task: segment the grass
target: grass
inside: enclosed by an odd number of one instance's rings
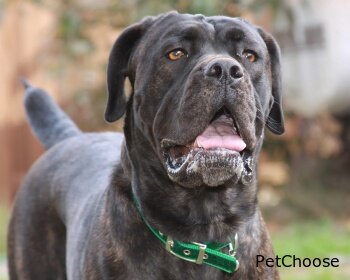
[[[308,268],[307,270],[305,269],[297,271],[298,270],[288,271],[285,269],[280,270],[280,278],[283,280],[296,280],[294,279],[303,280],[316,280],[314,279],[321,280],[348,280],[349,278],[349,273],[340,271],[339,268]]]
[[[350,279],[350,228],[346,228],[344,225],[337,225],[325,220],[306,222],[299,224],[293,224],[288,226],[284,229],[273,233],[272,238],[276,254],[280,256],[287,255],[294,255],[300,258],[323,258],[327,257],[331,258],[336,257],[340,259],[340,266],[336,268],[324,268],[320,267],[316,268],[280,268],[281,279],[290,279],[311,280],[316,279],[323,280],[341,280]]]
[[[0,258],[6,255],[6,241],[7,231],[7,227],[9,216],[9,211],[7,208],[0,206]]]
[[[0,205],[0,280],[8,280],[8,276],[6,274],[3,270],[3,268],[6,258],[6,241],[7,231],[7,227],[9,216],[9,210],[6,208]]]

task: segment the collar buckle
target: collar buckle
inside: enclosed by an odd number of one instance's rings
[[[207,247],[207,245],[205,244],[194,242],[191,243],[196,245],[199,246],[199,251],[196,261],[197,264],[202,264],[204,259],[207,259],[208,257],[208,256],[205,252],[205,251]]]
[[[169,235],[166,240],[165,247],[168,252],[177,257],[184,260],[191,262],[196,263],[196,260],[189,257],[185,257],[173,251],[174,243],[174,241]]]
[[[185,257],[173,251],[174,244],[174,240],[169,236],[168,235],[165,245],[166,250],[172,254],[182,259],[198,264],[202,264],[205,259],[208,259],[208,256],[205,251],[207,247],[207,245],[205,244],[194,242],[190,242],[193,244],[197,246],[198,246],[198,254],[196,258],[193,258],[189,257],[192,252],[188,249],[185,249],[183,250],[185,255],[188,255],[188,256],[188,257]]]

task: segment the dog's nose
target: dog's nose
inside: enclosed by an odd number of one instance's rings
[[[224,77],[228,78],[232,78],[235,80],[241,79],[243,76],[243,70],[239,63],[232,59],[218,59],[216,60],[211,62],[207,67],[205,71],[205,74],[210,77],[214,77],[215,78],[220,79]]]

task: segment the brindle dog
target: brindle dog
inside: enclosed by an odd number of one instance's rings
[[[263,264],[256,266],[256,256],[274,257],[274,253],[257,202],[256,165],[262,144],[265,126],[278,135],[284,131],[281,97],[280,53],[278,45],[272,37],[261,29],[241,19],[221,16],[209,17],[172,12],[155,17],[149,17],[127,28],[116,41],[111,52],[108,68],[108,88],[109,94],[106,117],[110,123],[125,115],[124,137],[117,133],[82,133],[45,93],[26,84],[26,110],[33,130],[48,150],[32,167],[17,195],[9,230],[9,268],[11,279],[211,279],[278,279],[278,271]],[[175,240],[186,242],[231,242],[238,233],[238,246],[236,257],[240,263],[239,269],[231,274],[208,265],[192,263],[170,254],[148,228],[137,209],[137,202],[144,218],[152,227]],[[124,92],[124,81],[127,76],[133,89],[128,100]]]

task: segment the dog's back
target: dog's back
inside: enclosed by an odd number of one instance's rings
[[[85,228],[87,223],[96,218],[97,211],[93,205],[100,205],[95,201],[102,199],[104,191],[108,185],[112,170],[119,158],[119,149],[122,139],[121,134],[113,133],[82,133],[69,118],[43,90],[33,88],[27,85],[26,89],[25,104],[28,118],[34,132],[48,150],[33,166],[25,178],[16,198],[9,230],[9,269],[11,279],[66,279],[66,269],[71,277],[78,268],[66,267],[66,263],[72,263],[70,259],[79,258],[77,252],[81,252],[90,231],[80,229]],[[76,246],[67,246],[70,250],[66,252],[66,241]],[[69,230],[69,225],[74,225],[74,232]]]

